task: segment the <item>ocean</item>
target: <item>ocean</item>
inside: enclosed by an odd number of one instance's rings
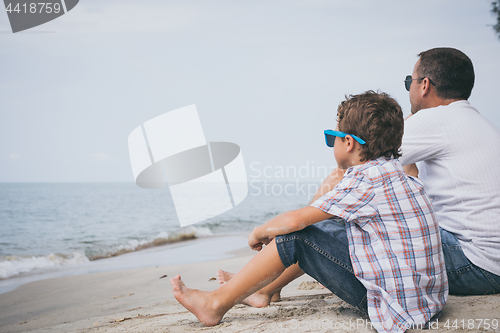
[[[181,228],[179,224],[171,196],[168,190],[145,190],[132,183],[0,183],[0,280],[44,274],[70,268],[75,268],[107,258],[113,258],[136,252],[147,251],[166,244],[176,244],[192,240],[197,241],[214,239],[220,236],[243,235],[280,213],[306,206],[320,183],[271,183],[264,181],[253,181],[249,187],[249,194],[243,202],[231,210],[220,215],[196,224]]]

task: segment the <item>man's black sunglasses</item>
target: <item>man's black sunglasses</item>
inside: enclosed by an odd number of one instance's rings
[[[412,79],[411,75],[407,75],[405,81],[405,87],[407,91],[409,91],[411,86],[412,81],[415,80],[421,80],[425,78],[425,77],[414,79]],[[429,78],[428,77],[429,82],[433,85],[436,86],[436,84]]]

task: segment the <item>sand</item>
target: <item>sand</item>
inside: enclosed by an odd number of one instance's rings
[[[266,308],[257,309],[242,305],[237,305],[227,313],[219,325],[209,328],[205,327],[176,301],[171,293],[170,278],[177,274],[181,275],[187,286],[205,290],[212,290],[218,287],[216,273],[219,268],[236,273],[255,253],[249,249],[234,251],[234,258],[206,262],[115,271],[56,278],[26,284],[13,291],[0,295],[0,332],[264,332],[375,332],[370,326],[368,319],[320,285],[308,276],[304,276],[292,283],[283,290],[282,300]],[[450,297],[439,323],[429,330],[410,330],[414,332],[487,331],[500,333],[500,296],[486,296]],[[491,327],[496,323],[496,330]],[[487,330],[485,324],[490,324]]]

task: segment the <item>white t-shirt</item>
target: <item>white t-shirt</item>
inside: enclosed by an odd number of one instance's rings
[[[405,126],[400,160],[403,165],[418,162],[419,178],[423,181],[426,191],[431,199],[437,215],[439,225],[457,237],[467,258],[476,265],[499,276],[500,273],[500,130],[485,118],[464,99],[447,105],[421,110],[405,121]]]

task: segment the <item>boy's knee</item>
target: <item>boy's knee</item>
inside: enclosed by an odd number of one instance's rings
[[[288,267],[298,262],[298,252],[301,252],[300,230],[289,234],[277,236],[275,239],[277,249],[280,256],[282,262],[285,267]]]

